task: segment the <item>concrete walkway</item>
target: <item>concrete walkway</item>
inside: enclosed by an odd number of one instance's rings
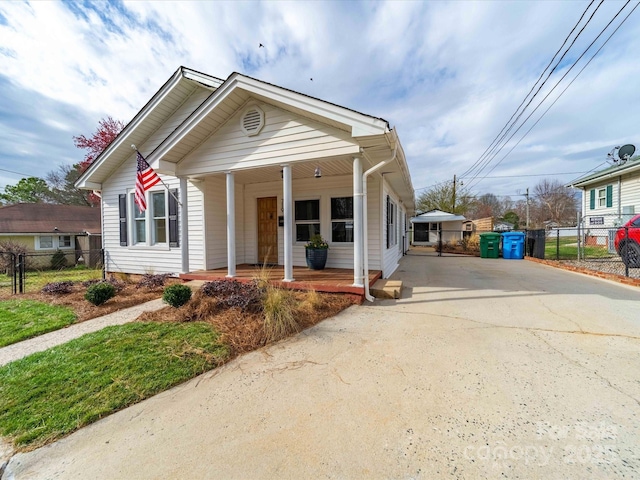
[[[133,321],[143,312],[157,310],[165,306],[160,298],[139,305],[111,313],[107,315],[82,322],[36,337],[1,348],[0,349],[0,366],[24,357],[33,353],[39,352],[64,343],[89,333],[97,331],[112,325],[119,325]]]
[[[353,307],[290,339],[239,358],[225,366],[115,414],[46,447],[13,457],[2,479],[123,479],[198,478],[253,479],[322,478],[427,479],[450,478],[636,478],[640,469],[640,384],[637,380],[640,369],[639,290],[529,262],[470,258],[407,256],[394,276],[405,281],[404,298]]]

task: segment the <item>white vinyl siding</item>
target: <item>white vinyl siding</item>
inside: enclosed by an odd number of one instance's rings
[[[383,230],[383,264],[382,269],[384,278],[388,278],[398,267],[398,263],[403,254],[402,249],[397,247],[400,242],[398,240],[404,234],[400,232],[399,223],[397,219],[405,216],[406,210],[401,204],[397,196],[386,182],[383,183],[382,195],[380,199],[383,211],[382,212],[383,216],[380,220],[381,229]],[[389,246],[387,249],[387,195],[396,207],[395,212],[396,217],[393,223],[393,237],[389,239]]]
[[[134,244],[132,240],[133,224],[133,201],[127,201],[127,224],[130,242],[128,246],[120,246],[119,227],[119,195],[126,193],[129,200],[134,189],[136,162],[132,159],[111,176],[103,185],[102,199],[103,217],[103,243],[105,251],[106,271],[111,272],[125,272],[134,274],[157,273],[180,273],[182,268],[180,247],[169,248],[167,243],[154,245],[142,244]],[[179,189],[179,180],[174,177],[159,175],[171,189]],[[179,229],[183,228],[182,222],[179,222]]]
[[[224,175],[210,176],[205,180],[204,197],[204,206],[206,230],[206,269],[211,269],[227,267],[227,237],[226,202],[226,179]],[[236,264],[246,263],[245,256],[245,231],[243,197],[243,185],[236,183],[235,188]]]
[[[359,148],[348,132],[336,129],[277,108],[267,104],[258,104],[265,111],[265,125],[260,134],[249,138],[241,131],[240,120],[244,108],[237,112],[216,132],[178,164],[178,175],[194,175],[225,171],[236,167],[241,163],[243,167],[258,167],[339,155],[358,153]]]

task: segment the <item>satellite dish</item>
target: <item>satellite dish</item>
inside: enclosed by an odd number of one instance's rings
[[[618,156],[621,160],[625,161],[629,159],[634,153],[636,149],[634,145],[628,144],[626,144],[619,148],[618,152]]]

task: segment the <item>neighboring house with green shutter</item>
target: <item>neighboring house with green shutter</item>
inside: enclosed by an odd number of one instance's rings
[[[579,179],[569,186],[582,189],[582,211],[584,228],[599,228],[616,227],[623,224],[640,211],[640,156],[636,156],[621,165],[617,164]]]

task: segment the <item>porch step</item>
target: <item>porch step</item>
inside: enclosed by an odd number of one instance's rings
[[[401,295],[402,287],[402,281],[400,280],[378,279],[371,288],[370,291],[373,296],[377,298],[384,299],[399,299]]]

